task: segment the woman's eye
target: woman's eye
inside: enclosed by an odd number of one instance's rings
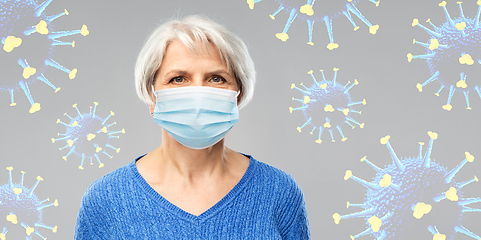
[[[170,82],[178,83],[182,83],[184,80],[184,78],[180,76],[172,78]]]
[[[214,76],[212,79],[212,82],[216,83],[220,83],[225,81],[226,80],[222,77],[218,76]]]

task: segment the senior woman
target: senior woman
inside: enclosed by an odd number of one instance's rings
[[[181,20],[173,20],[160,25],[148,38],[138,57],[135,70],[135,84],[139,97],[148,104],[153,118],[162,128],[162,143],[158,148],[147,154],[139,157],[126,166],[112,172],[93,183],[83,197],[77,220],[75,239],[310,239],[310,235],[303,194],[299,187],[292,177],[280,170],[258,161],[251,156],[236,152],[224,146],[224,136],[238,120],[238,109],[246,105],[252,97],[254,91],[255,73],[254,65],[245,45],[239,38],[222,26],[204,17],[191,16]]]

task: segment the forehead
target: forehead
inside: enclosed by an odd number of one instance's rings
[[[219,62],[223,64],[225,63],[224,59],[220,55],[218,50],[215,45],[209,42],[198,41],[194,41],[185,43],[179,40],[174,40],[167,45],[162,62],[162,63],[167,62],[184,59],[191,60],[198,60],[202,59]]]

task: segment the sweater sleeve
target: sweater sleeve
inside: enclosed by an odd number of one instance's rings
[[[286,182],[287,189],[285,189],[285,194],[283,194],[279,215],[280,231],[283,240],[310,240],[310,235],[309,224],[307,214],[303,193],[298,185],[292,177],[288,175],[287,184]]]

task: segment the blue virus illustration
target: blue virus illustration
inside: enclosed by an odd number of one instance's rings
[[[113,131],[109,128],[117,123],[115,122],[108,124],[107,122],[111,117],[115,115],[111,110],[110,113],[107,117],[103,118],[95,114],[98,103],[94,101],[94,108],[90,107],[90,112],[82,114],[77,107],[77,103],[73,105],[77,112],[77,117],[72,117],[65,113],[64,115],[70,119],[70,123],[65,123],[59,120],[58,118],[57,123],[63,124],[66,128],[66,133],[59,133],[60,138],[51,138],[52,143],[59,141],[65,141],[66,145],[58,149],[69,149],[69,153],[62,157],[66,162],[71,153],[81,157],[81,162],[79,168],[83,170],[83,163],[86,158],[90,159],[90,164],[93,165],[93,158],[95,158],[99,164],[99,168],[103,168],[104,164],[100,160],[99,154],[101,153],[111,158],[113,157],[107,152],[107,148],[111,149],[118,153],[120,149],[113,146],[109,143],[111,138],[119,138],[119,133],[125,133],[125,129],[117,131]]]
[[[345,123],[353,128],[357,125],[363,128],[365,123],[359,123],[351,117],[351,113],[361,114],[361,112],[353,109],[352,106],[360,104],[366,105],[366,99],[356,102],[352,101],[351,97],[349,92],[354,85],[358,85],[360,83],[355,79],[351,86],[349,82],[344,86],[336,82],[338,68],[334,68],[334,76],[332,80],[326,80],[323,70],[320,70],[322,74],[323,80],[318,82],[314,76],[312,70],[307,73],[313,78],[313,84],[308,88],[302,83],[300,84],[302,88],[297,87],[293,82],[290,89],[296,89],[304,94],[303,99],[292,98],[293,101],[301,102],[302,106],[297,108],[289,107],[290,113],[301,109],[305,117],[306,121],[303,125],[296,128],[300,133],[308,124],[313,127],[309,134],[314,134],[315,130],[318,129],[318,139],[314,142],[322,144],[321,135],[324,130],[330,131],[331,141],[334,142],[333,130],[338,129],[343,141],[347,140],[342,131],[341,126]]]
[[[352,170],[347,170],[344,179],[353,179],[366,187],[367,191],[364,203],[360,204],[347,203],[347,207],[355,207],[363,209],[358,212],[346,215],[336,213],[332,216],[337,225],[341,219],[356,218],[365,218],[368,226],[366,230],[354,236],[350,235],[353,240],[365,235],[372,235],[376,240],[387,239],[421,239],[419,235],[421,231],[431,232],[434,240],[453,239],[460,233],[479,240],[480,236],[473,233],[463,226],[463,218],[467,212],[481,212],[481,209],[471,208],[469,204],[481,202],[481,198],[464,198],[461,189],[468,184],[479,181],[475,175],[473,179],[463,182],[455,182],[454,177],[466,163],[474,161],[474,156],[467,152],[464,160],[456,167],[449,171],[431,158],[433,143],[438,136],[436,132],[428,132],[430,139],[426,152],[423,156],[423,147],[424,143],[420,142],[419,153],[417,157],[398,158],[389,142],[390,136],[382,137],[380,143],[386,145],[390,153],[393,163],[382,169],[378,167],[364,157],[360,160],[371,166],[377,172],[371,183],[352,175]]]
[[[471,109],[469,102],[469,92],[476,92],[481,99],[480,84],[478,77],[481,72],[481,28],[479,24],[479,19],[481,11],[481,1],[477,1],[479,7],[475,18],[473,19],[464,16],[463,10],[461,2],[457,2],[460,10],[460,17],[452,19],[446,7],[447,3],[444,1],[439,4],[444,10],[446,17],[446,22],[438,26],[434,25],[429,18],[426,22],[430,24],[434,29],[434,31],[420,24],[418,19],[413,20],[412,26],[418,26],[430,35],[430,40],[426,43],[413,40],[413,42],[426,48],[426,53],[421,55],[412,55],[410,52],[407,56],[410,63],[412,59],[425,59],[432,76],[423,83],[418,83],[417,87],[420,92],[423,92],[423,87],[436,80],[440,85],[440,89],[435,93],[438,97],[443,88],[449,91],[447,103],[441,107],[449,112],[452,108],[451,101],[454,93],[463,93],[467,105],[467,109]]]
[[[308,27],[309,39],[307,44],[314,45],[312,38],[314,24],[318,22],[324,22],[327,28],[330,43],[326,46],[330,51],[340,46],[334,42],[332,26],[332,20],[342,15],[346,17],[350,21],[353,26],[355,31],[359,29],[352,17],[351,13],[358,17],[361,20],[369,27],[369,32],[374,35],[379,28],[379,25],[372,25],[361,13],[356,6],[359,0],[350,0],[346,1],[332,0],[324,0],[314,6],[315,0],[307,0],[307,4],[304,0],[276,0],[280,6],[270,17],[274,19],[279,12],[284,11],[289,14],[289,17],[282,32],[275,34],[277,38],[285,42],[289,37],[287,33],[292,23],[297,19],[307,22]],[[253,9],[255,4],[263,0],[247,0],[250,9]],[[379,1],[369,0],[371,2],[379,6]]]
[[[11,98],[11,102],[10,106],[15,106],[14,92],[22,90],[31,104],[30,114],[40,110],[40,103],[34,101],[28,87],[39,80],[54,89],[55,93],[61,89],[50,82],[44,74],[46,71],[47,67],[53,67],[67,73],[70,79],[74,79],[77,73],[77,69],[70,70],[53,60],[52,58],[55,47],[61,45],[75,46],[75,41],[69,42],[58,40],[64,37],[77,34],[85,36],[89,34],[87,26],[83,25],[80,30],[64,31],[55,31],[52,22],[61,16],[69,14],[67,10],[58,14],[50,16],[45,15],[45,10],[52,0],[46,0],[40,4],[33,0],[0,0],[0,37],[3,48],[0,52],[1,61],[0,70],[3,73],[0,79],[0,91],[9,91]]]
[[[48,229],[55,233],[57,230],[57,226],[51,227],[42,223],[43,209],[52,206],[58,206],[58,200],[56,200],[52,203],[45,203],[50,201],[48,198],[42,201],[39,200],[34,192],[39,183],[44,180],[38,175],[37,180],[32,188],[28,188],[23,185],[25,172],[22,171],[21,183],[13,183],[12,178],[12,173],[13,167],[8,167],[6,168],[9,172],[9,182],[0,187],[0,215],[2,219],[7,220],[5,223],[11,225],[7,227],[4,227],[2,232],[0,234],[0,239],[5,240],[10,228],[14,231],[14,226],[20,224],[25,230],[27,240],[31,240],[34,233],[43,239],[47,239],[38,231],[42,228]]]

